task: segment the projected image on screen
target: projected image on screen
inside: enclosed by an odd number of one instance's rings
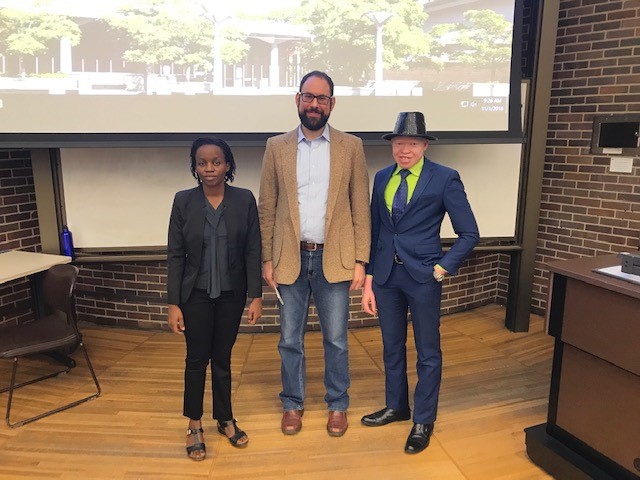
[[[194,0],[0,0],[0,121],[4,132],[80,133],[87,132],[275,132],[291,129],[292,98],[303,75],[310,70],[324,70],[334,78],[337,106],[331,122],[348,131],[389,131],[398,110],[425,110],[430,131],[508,131],[514,0],[244,0],[230,1]]]

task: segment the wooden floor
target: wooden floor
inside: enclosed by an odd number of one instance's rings
[[[429,449],[417,455],[407,455],[402,451],[412,423],[400,422],[379,428],[363,427],[359,417],[384,406],[384,379],[381,352],[381,336],[378,328],[351,330],[349,338],[352,383],[348,433],[335,439],[326,433],[321,336],[316,332],[306,334],[308,381],[303,430],[296,436],[284,436],[280,431],[281,406],[278,399],[280,367],[276,334],[240,334],[232,356],[234,413],[250,437],[250,444],[243,450],[233,448],[224,438],[216,433],[213,421],[204,419],[208,457],[200,464],[187,459],[184,450],[185,419],[181,416],[184,347],[182,337],[171,333],[138,331],[83,325],[86,342],[104,392],[100,398],[17,429],[0,426],[0,479],[244,479],[431,479],[539,479],[550,478],[529,460],[525,451],[523,428],[545,422],[551,363],[552,339],[543,332],[543,319],[532,315],[530,332],[515,334],[504,329],[504,307],[493,305],[472,311],[443,317],[441,330],[444,367],[438,419]],[[78,354],[79,366],[69,374],[18,390],[12,417],[15,421],[56,402],[88,392],[92,385]],[[0,382],[8,383],[10,361],[0,363]],[[0,394],[0,412],[4,413],[7,393]],[[211,398],[207,393],[204,412],[211,412]],[[415,366],[415,353],[412,347],[408,365]],[[33,369],[43,369],[42,361],[33,361]],[[415,372],[410,372],[411,389],[415,384]]]

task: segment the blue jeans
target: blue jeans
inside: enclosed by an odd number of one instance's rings
[[[306,368],[304,346],[304,337],[311,294],[317,309],[323,340],[325,369],[324,374],[324,382],[326,390],[325,399],[329,410],[346,411],[349,405],[348,391],[350,381],[347,334],[349,308],[349,282],[329,283],[324,276],[322,266],[322,250],[301,252],[301,270],[298,279],[291,285],[278,285],[284,303],[280,308],[281,335],[278,347],[282,362],[281,373],[283,390],[280,395],[284,410],[302,409],[304,405],[306,381]]]

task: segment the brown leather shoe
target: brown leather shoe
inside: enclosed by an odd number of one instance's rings
[[[281,423],[281,428],[282,432],[286,435],[293,435],[297,433],[301,430],[302,426],[302,418],[304,411],[303,409],[301,410],[288,410],[284,411]]]
[[[347,412],[337,411],[329,411],[327,427],[327,430],[330,436],[338,437],[344,435],[348,427],[347,416]]]

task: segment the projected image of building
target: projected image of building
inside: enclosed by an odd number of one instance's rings
[[[469,0],[465,2],[446,0],[389,2],[385,10],[368,11],[363,1],[337,2],[341,15],[328,15],[326,2],[309,2],[309,6],[302,8],[299,1],[284,0],[258,15],[250,10],[257,2],[237,2],[236,9],[211,13],[206,3],[171,0],[150,3],[83,1],[22,2],[7,0],[0,2],[0,18],[5,27],[0,37],[0,71],[3,77],[0,90],[47,90],[51,93],[78,92],[82,94],[168,94],[175,93],[262,94],[265,89],[296,87],[302,71],[317,67],[332,72],[337,85],[352,88],[355,95],[422,95],[420,84],[428,78],[424,72],[452,72],[452,65],[467,65],[467,75],[491,82],[483,68],[490,67],[494,78],[497,71],[501,81],[508,82],[513,2],[502,0]],[[394,11],[412,4],[414,15],[401,17]],[[496,31],[475,31],[486,27],[488,20]],[[239,87],[256,91],[240,93]],[[475,17],[469,15],[470,10],[477,12]]]
[[[373,3],[362,0],[239,0],[232,2],[201,0],[0,0],[0,117],[10,117],[16,132],[25,131],[13,115],[17,110],[34,125],[24,104],[36,101],[46,111],[67,107],[77,112],[68,126],[59,127],[59,118],[51,116],[51,123],[36,126],[38,132],[108,131],[111,123],[128,132],[200,130],[199,123],[150,127],[147,123],[139,126],[104,120],[98,125],[84,120],[82,110],[95,110],[124,117],[126,107],[147,120],[168,109],[194,119],[193,107],[239,112],[249,103],[243,97],[262,96],[274,108],[271,98],[294,95],[304,74],[314,69],[328,72],[335,82],[335,96],[349,98],[349,108],[369,112],[389,111],[392,118],[401,110],[425,109],[465,113],[460,118],[437,116],[431,128],[442,131],[508,131],[510,98],[515,82],[511,69],[516,0],[383,0]],[[380,131],[389,123],[365,114],[353,131]],[[243,123],[215,125],[219,131],[239,131]],[[284,126],[259,126],[260,131],[282,131]],[[126,105],[106,99],[114,97],[127,98]],[[67,97],[70,108],[55,98]],[[198,97],[197,105],[184,99]]]
[[[175,16],[178,3],[167,0],[164,8],[131,8],[124,2],[113,2],[110,8],[90,8],[92,3],[99,7],[100,2],[84,2],[78,5],[52,2],[48,10],[40,3],[31,6],[10,1],[0,2],[0,17],[8,27],[0,39],[0,90],[45,91],[54,94],[73,92],[84,94],[133,94],[212,93],[215,85],[219,93],[234,94],[221,89],[244,87],[260,89],[293,86],[299,79],[300,64],[295,44],[310,40],[311,36],[304,26],[267,20],[250,20],[209,15],[206,8],[186,10],[191,14]],[[143,29],[139,26],[145,23],[153,28]],[[221,65],[220,71],[215,71],[218,60]],[[32,26],[25,32],[26,22]]]

